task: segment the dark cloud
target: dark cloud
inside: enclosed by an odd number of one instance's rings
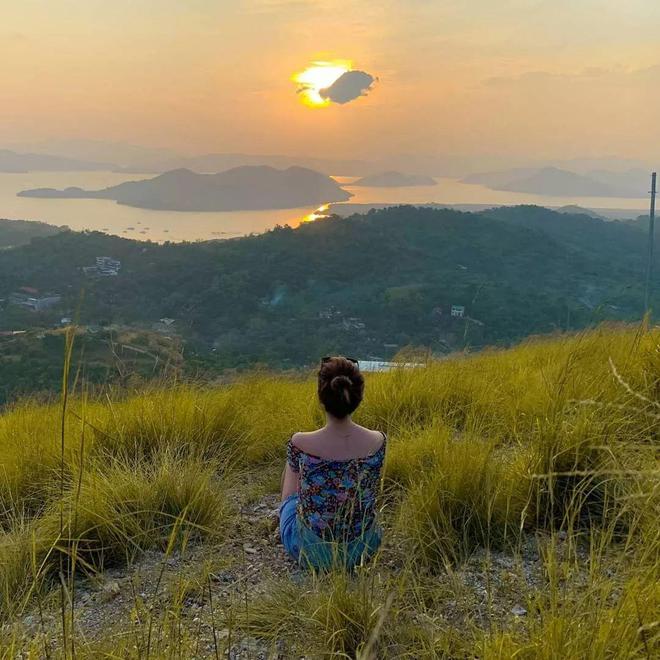
[[[362,71],[355,70],[343,73],[333,84],[326,88],[319,90],[319,95],[323,98],[335,103],[344,104],[368,93],[376,79],[371,75]]]

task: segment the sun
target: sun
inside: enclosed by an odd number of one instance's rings
[[[292,80],[299,85],[299,94],[302,101],[307,106],[316,108],[325,107],[330,104],[330,100],[321,96],[320,92],[331,85],[341,76],[352,68],[352,62],[345,60],[334,60],[330,61],[318,61],[312,62],[310,66],[303,71],[293,75]]]

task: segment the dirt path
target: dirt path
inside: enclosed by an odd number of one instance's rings
[[[278,520],[279,496],[267,495],[252,503],[236,502],[240,513],[223,539],[210,543],[190,544],[183,553],[167,557],[163,552],[147,551],[133,566],[109,569],[96,580],[81,579],[76,582],[74,601],[76,638],[81,647],[114,636],[118,646],[122,639],[133,647],[136,655],[158,657],[170,654],[167,649],[158,648],[158,640],[166,626],[178,626],[179,633],[195,639],[194,658],[228,657],[235,660],[297,657],[287,649],[285,640],[262,641],[248,636],[240,636],[225,623],[231,609],[259,598],[274,580],[286,578],[296,581],[304,588],[311,578],[287,556],[279,541]],[[530,537],[515,557],[505,553],[478,551],[454,573],[435,577],[451,586],[451,596],[438,607],[437,615],[447,623],[459,626],[468,620],[486,626],[492,616],[523,621],[527,614],[525,596],[542,585],[543,577],[536,539]],[[22,618],[26,638],[45,637],[53,649],[60,643],[61,623],[54,606],[42,621],[36,611]],[[397,573],[399,560],[395,551],[386,548],[380,561],[383,572]]]

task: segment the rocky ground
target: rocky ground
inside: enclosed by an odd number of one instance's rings
[[[158,650],[152,647],[162,626],[177,625],[195,640],[195,657],[218,657],[262,659],[301,657],[288,649],[286,640],[260,640],[240,633],[231,625],[231,608],[244,602],[247,606],[266,592],[273,580],[290,579],[306,588],[311,578],[288,557],[279,541],[278,524],[278,496],[267,495],[254,502],[241,504],[239,517],[226,539],[204,544],[189,544],[182,553],[146,552],[134,566],[107,569],[102,577],[78,579],[73,597],[76,638],[82,646],[115,635],[114,639],[133,640],[133,646],[147,656],[146,649],[158,658]],[[543,574],[538,549],[538,538],[528,537],[517,555],[480,550],[456,571],[443,576],[451,596],[438,605],[437,617],[454,626],[469,622],[485,627],[492,618],[511,620],[512,625],[523,625],[528,613],[528,596],[543,584]],[[11,625],[13,631],[21,627],[25,638],[41,638],[45,657],[47,648],[56,648],[60,643],[61,620],[55,606],[42,615],[36,610]],[[396,572],[400,561],[395,548],[385,546],[380,564],[383,570]]]

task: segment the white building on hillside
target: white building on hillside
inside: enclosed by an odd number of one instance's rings
[[[105,256],[98,256],[96,259],[96,267],[97,273],[101,276],[117,276],[121,267],[121,263],[119,260]]]
[[[457,318],[463,318],[465,314],[465,307],[461,305],[452,305],[451,308],[451,316]]]

